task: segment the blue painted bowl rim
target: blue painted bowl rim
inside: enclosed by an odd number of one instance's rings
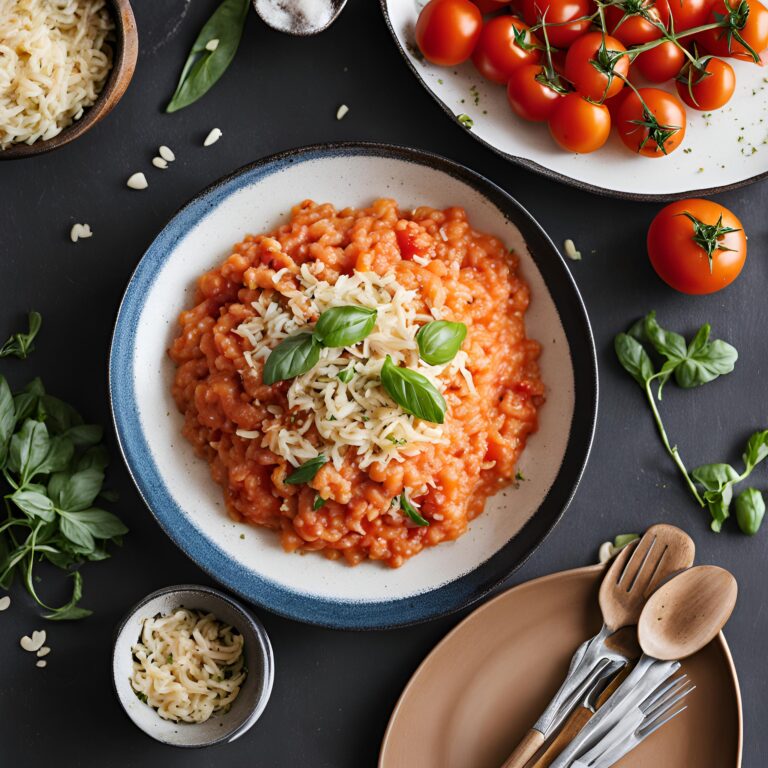
[[[269,701],[273,688],[275,671],[274,654],[269,636],[262,623],[241,603],[218,589],[209,586],[186,583],[161,588],[146,595],[127,611],[115,630],[113,638],[113,652],[111,657],[113,690],[123,710],[135,726],[144,733],[160,743],[184,749],[196,749],[234,741],[250,729],[262,715]],[[168,742],[141,727],[128,713],[119,694],[116,672],[116,661],[117,643],[132,618],[154,599],[170,595],[178,597],[181,605],[184,599],[189,598],[188,602],[194,602],[194,595],[200,593],[206,594],[232,607],[236,613],[242,616],[243,624],[235,627],[241,634],[250,633],[255,639],[261,651],[260,670],[262,684],[254,701],[249,716],[231,729],[211,740],[195,744],[183,744]],[[247,664],[255,669],[255,660],[247,659]]]
[[[598,374],[594,341],[585,306],[565,261],[542,228],[520,203],[488,179],[456,162],[430,152],[395,145],[362,142],[345,142],[307,146],[278,153],[246,165],[212,184],[187,202],[170,220],[149,247],[132,274],[119,307],[109,354],[109,395],[118,444],[136,488],[162,528],[175,544],[210,576],[245,599],[285,617],[329,628],[362,630],[394,628],[438,618],[475,603],[522,565],[552,530],[569,505],[583,473],[594,437],[598,400]],[[518,227],[556,305],[569,346],[573,365],[575,393],[574,413],[563,462],[552,485],[536,513],[505,546],[470,572],[429,592],[390,601],[358,602],[327,599],[290,589],[250,570],[235,561],[219,545],[202,535],[183,513],[159,473],[140,424],[132,374],[135,332],[148,291],[163,263],[194,222],[204,217],[222,200],[242,188],[270,176],[288,164],[349,155],[377,157],[409,162],[441,171],[477,190]]]

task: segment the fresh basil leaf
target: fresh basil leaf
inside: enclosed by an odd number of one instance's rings
[[[641,317],[628,329],[627,334],[628,335],[637,341],[642,344],[649,342],[649,340],[645,330],[646,317]]]
[[[378,310],[355,306],[341,306],[326,310],[320,315],[314,330],[314,338],[325,347],[344,347],[351,346],[365,339],[371,332],[375,325]]]
[[[71,406],[58,398],[44,393],[40,398],[46,414],[45,420],[50,432],[54,434],[60,434],[65,432],[72,427],[83,423],[83,420],[79,413]]]
[[[100,425],[90,424],[83,424],[74,426],[66,430],[63,435],[74,443],[74,445],[80,448],[92,447],[100,443],[103,437],[103,429]]]
[[[100,561],[104,560],[109,559],[111,555],[105,548],[97,545],[93,550],[86,555],[87,561]]]
[[[347,368],[342,370],[337,374],[337,378],[344,383],[349,383],[353,379],[355,375],[354,364],[352,364]]]
[[[457,354],[466,336],[467,328],[465,323],[444,321],[433,321],[427,323],[420,328],[416,335],[416,339],[421,359],[431,365],[440,365],[450,362]]]
[[[92,611],[78,607],[77,604],[82,597],[82,578],[79,572],[75,571],[72,575],[74,580],[72,595],[68,603],[44,616],[44,618],[52,620],[77,620],[91,615]]]
[[[171,113],[190,105],[203,96],[221,77],[232,61],[238,48],[251,0],[224,0],[204,25],[195,41],[182,71],[175,93],[166,108],[166,112]],[[205,47],[213,40],[218,40],[215,50],[211,51]]]
[[[722,463],[716,463],[699,466],[691,472],[691,477],[708,491],[720,491],[727,485],[737,482],[740,478],[739,474],[731,465]]]
[[[96,445],[86,450],[78,460],[76,470],[79,471],[92,468],[104,472],[109,463],[109,458],[106,449],[101,445]]]
[[[724,522],[730,515],[729,509],[733,494],[733,488],[732,484],[727,484],[719,491],[708,491],[704,493],[704,499],[712,518],[711,531],[720,533]]]
[[[71,566],[81,561],[81,557],[70,552],[54,551],[56,552],[47,551],[43,553],[45,558],[45,559],[57,567],[66,570]]]
[[[613,545],[615,549],[619,550],[623,548],[632,542],[640,538],[639,534],[619,534],[614,539]]]
[[[757,490],[753,488],[748,488],[743,491],[736,497],[735,502],[736,519],[740,529],[744,533],[751,536],[756,534],[762,523],[765,513],[765,503],[762,494]]]
[[[47,474],[62,471],[68,467],[74,453],[74,446],[72,442],[61,434],[50,439],[50,446],[44,461],[38,468],[38,473],[45,473]]]
[[[68,513],[67,517],[71,519],[76,519],[78,523],[87,527],[91,535],[97,539],[109,539],[115,536],[119,536],[128,532],[128,528],[113,514],[104,510],[96,508],[91,508],[84,510]]]
[[[400,509],[415,523],[419,526],[428,526],[429,522],[423,517],[420,514],[407,497],[405,493],[400,494]]]
[[[319,455],[309,460],[300,466],[285,478],[285,483],[295,485],[307,483],[312,481],[320,469],[329,460],[322,454]]]
[[[33,342],[39,331],[42,323],[42,319],[40,314],[36,312],[30,312],[28,316],[28,329],[27,333],[17,333],[12,335],[0,348],[0,358],[11,356],[21,359],[25,359],[34,349]]]
[[[87,525],[78,520],[76,512],[60,511],[60,516],[59,527],[62,534],[71,542],[79,547],[79,551],[83,553],[94,550],[95,544],[94,538]]]
[[[62,493],[69,479],[69,474],[65,472],[58,472],[51,475],[49,478],[47,486],[47,495],[53,500],[54,504],[60,507],[62,506],[61,499]]]
[[[620,333],[615,337],[614,348],[620,363],[642,388],[645,388],[646,383],[654,374],[653,364],[648,354],[643,347],[635,338],[624,333]]]
[[[304,374],[310,370],[318,363],[321,347],[312,334],[306,333],[301,333],[285,339],[272,350],[266,360],[263,371],[263,383],[269,385]]]
[[[48,453],[50,444],[47,428],[44,423],[28,418],[22,425],[21,430],[12,436],[10,444],[9,465],[13,472],[18,472],[21,476],[22,484],[31,479],[37,471],[39,466],[43,463]]]
[[[733,346],[721,340],[709,341],[710,326],[706,323],[699,330],[688,348],[685,359],[675,368],[675,379],[678,385],[684,388],[696,387],[710,382],[722,375],[731,373],[738,358],[738,352]]]
[[[446,403],[441,394],[425,376],[407,368],[396,366],[388,354],[380,374],[382,386],[392,400],[400,406],[406,412],[426,421],[441,424],[445,421]]]
[[[52,522],[55,518],[55,512],[52,500],[47,496],[35,491],[25,490],[17,490],[10,496],[10,500],[27,515],[39,518],[47,522]]]
[[[13,399],[10,389],[4,377],[0,376],[0,468],[4,465],[8,456],[9,444],[16,421],[15,411]]]
[[[92,468],[73,473],[63,485],[59,494],[59,508],[67,512],[84,510],[92,505],[100,491],[104,478],[103,472]]]
[[[326,504],[327,500],[322,497],[318,494],[315,497],[312,508],[315,511],[319,510]]]
[[[99,495],[99,498],[114,503],[119,501],[119,494],[116,490],[112,489],[102,489]]]
[[[645,335],[657,352],[672,362],[678,362],[685,358],[687,353],[687,347],[685,339],[682,335],[661,328],[656,319],[655,312],[651,311],[646,317],[644,323]]]
[[[742,458],[746,469],[746,474],[750,473],[756,465],[768,457],[768,430],[764,430],[755,433],[750,436],[744,453]]]

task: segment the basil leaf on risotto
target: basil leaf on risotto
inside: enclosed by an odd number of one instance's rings
[[[408,499],[405,493],[400,495],[400,508],[413,522],[420,526],[428,526],[429,522],[424,518],[420,514]]]
[[[289,475],[285,478],[285,483],[295,485],[307,483],[314,479],[319,470],[328,460],[323,454],[320,454],[301,465]]]
[[[344,347],[353,345],[365,339],[372,332],[377,316],[377,310],[358,306],[341,306],[331,308],[323,312],[320,316],[314,330],[314,336],[324,347]]]
[[[306,373],[316,365],[319,359],[321,348],[311,333],[301,333],[285,339],[272,350],[266,360],[263,371],[263,384],[270,385]]]
[[[382,386],[389,396],[406,412],[426,421],[439,424],[443,424],[447,405],[442,395],[426,377],[421,374],[407,368],[396,366],[388,354],[380,373]]]
[[[450,362],[459,351],[467,333],[467,329],[465,323],[444,321],[433,321],[427,323],[420,328],[416,335],[416,340],[418,344],[421,359],[431,365],[440,365]]]

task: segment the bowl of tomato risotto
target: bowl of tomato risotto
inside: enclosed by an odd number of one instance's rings
[[[375,144],[340,144],[289,151],[245,167],[207,189],[180,210],[151,245],[128,284],[119,312],[110,353],[110,388],[114,420],[123,455],[142,496],[167,534],[207,572],[247,599],[291,618],[339,628],[380,628],[412,623],[453,611],[481,597],[526,559],[562,515],[576,488],[590,449],[597,407],[597,375],[593,340],[583,304],[565,263],[541,228],[515,200],[489,181],[455,163],[425,152]]]

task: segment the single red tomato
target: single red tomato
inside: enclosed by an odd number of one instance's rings
[[[729,101],[734,92],[736,85],[736,77],[732,66],[725,61],[715,58],[708,58],[704,69],[706,75],[695,70],[686,70],[676,82],[678,92],[683,101],[692,108],[705,111],[709,111],[721,108]]]
[[[479,9],[483,15],[492,13],[501,9],[508,0],[471,0]]]
[[[569,48],[566,58],[566,76],[579,93],[595,101],[602,101],[616,95],[625,86],[622,77],[627,77],[629,69],[629,55],[616,55],[627,51],[624,45],[614,37],[597,32],[591,32],[577,39]]]
[[[602,147],[609,137],[611,124],[610,115],[606,106],[589,101],[578,93],[569,93],[557,101],[549,121],[550,132],[556,142],[563,148],[571,152],[582,153],[592,152]]]
[[[592,9],[591,4],[592,0],[523,0],[523,17],[529,25],[539,24],[543,19],[546,23],[547,38],[550,44],[559,48],[566,48],[578,38],[589,30],[591,23],[588,17]],[[538,34],[543,40],[544,34],[541,30]]]
[[[708,23],[713,23],[725,14],[748,46],[759,56],[768,46],[768,9],[757,0],[715,0],[709,9]],[[728,56],[749,61],[755,61],[749,50],[730,33],[728,27],[706,30],[695,37],[708,52],[720,56]]]
[[[541,51],[536,47],[540,42],[532,35],[524,22],[509,14],[491,19],[485,24],[472,56],[472,60],[476,68],[485,78],[494,82],[506,84],[513,70],[524,64],[535,63],[541,59]],[[517,35],[522,35],[522,44],[518,39]]]
[[[685,54],[681,48],[672,41],[666,41],[650,49],[639,54],[634,61],[634,65],[643,77],[650,82],[657,83],[665,82],[676,77],[684,65],[685,61]]]
[[[633,151],[648,157],[660,157],[670,153],[679,146],[685,136],[686,126],[686,115],[684,107],[675,96],[657,88],[640,88],[637,93],[627,94],[617,113],[617,129],[624,144]]]
[[[701,199],[689,199],[674,202],[661,210],[651,223],[647,236],[647,247],[650,261],[658,275],[671,287],[686,294],[709,294],[724,288],[737,278],[743,267],[747,254],[747,239],[740,221],[731,211],[715,202]]]
[[[482,27],[482,15],[477,6],[469,0],[431,0],[420,12],[416,25],[415,36],[418,47],[427,60],[440,66],[452,66],[462,63],[470,57],[480,35]]]
[[[511,73],[507,86],[507,94],[508,100],[514,112],[524,119],[530,121],[539,122],[548,121],[559,99],[563,98],[564,94],[547,84],[545,68],[539,64],[528,64],[517,68]]]
[[[673,21],[675,31],[679,32],[701,26],[705,24],[709,15],[709,11],[712,0],[668,0],[669,11]]]
[[[608,32],[627,46],[639,45],[657,39],[662,36],[663,32],[659,25],[665,28],[668,26],[670,12],[667,0],[620,0],[618,5],[608,5],[605,10],[606,26]]]

